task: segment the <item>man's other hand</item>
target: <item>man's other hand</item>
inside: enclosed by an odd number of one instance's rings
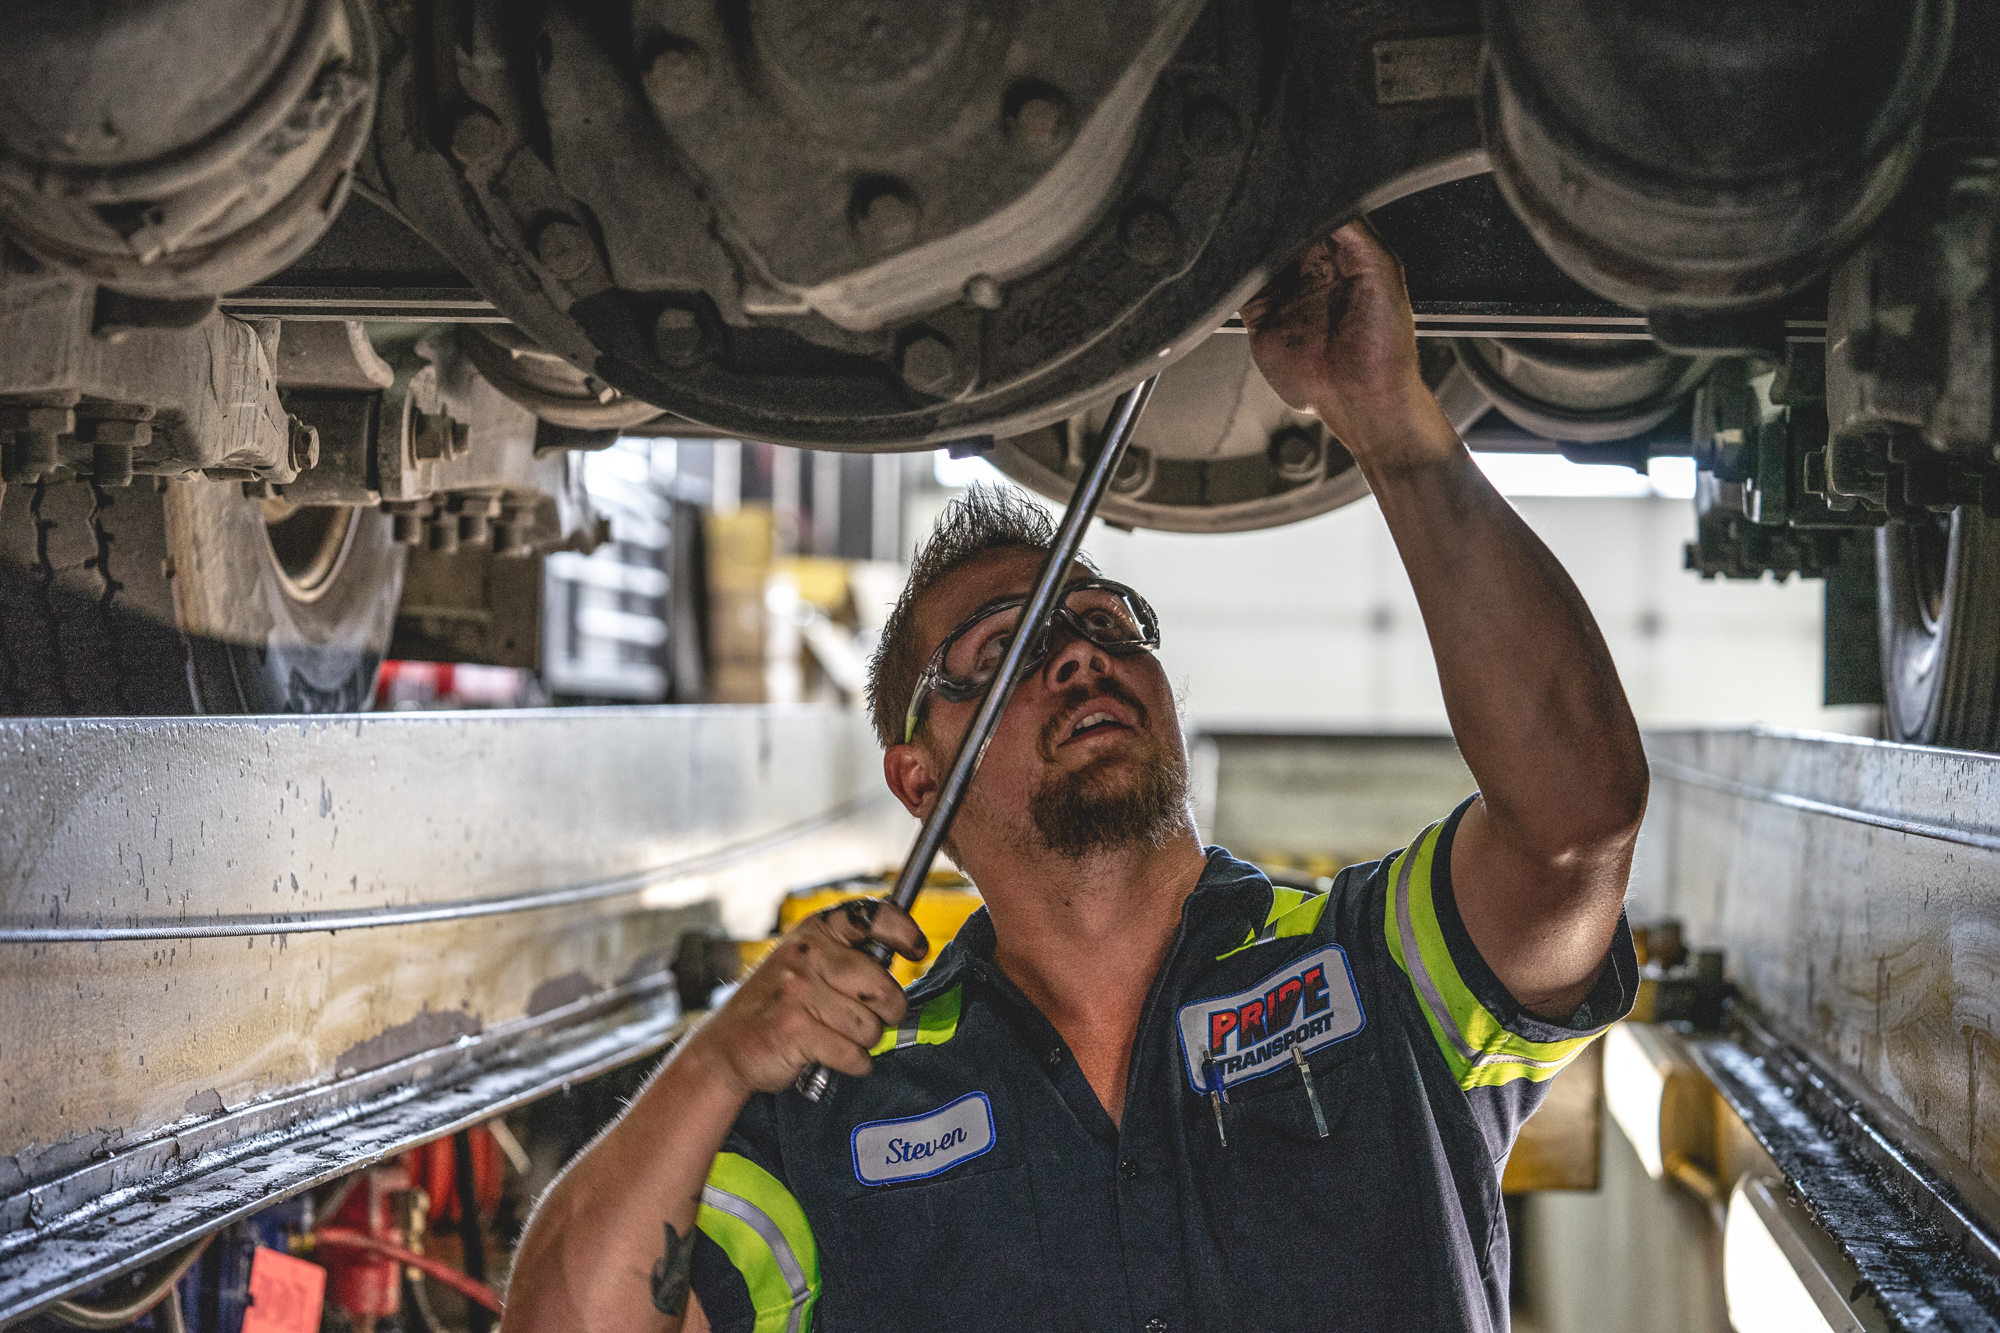
[[[867,939],[879,940],[913,962],[928,955],[929,943],[911,918],[890,904],[856,901],[811,917],[787,935],[746,979],[724,1006],[690,1039],[688,1054],[747,1093],[786,1089],[806,1066],[818,1064],[849,1075],[864,1076],[872,1069],[868,1051],[887,1028],[899,1022],[907,1009],[904,993],[888,971],[854,946]]]
[[[1291,408],[1316,414],[1369,472],[1406,461],[1412,451],[1424,459],[1458,440],[1421,379],[1413,321],[1400,264],[1365,219],[1356,219],[1311,246],[1241,309],[1255,362],[1271,387]]]

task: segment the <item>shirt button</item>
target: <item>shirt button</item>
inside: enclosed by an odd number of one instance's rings
[[[1141,1174],[1141,1169],[1137,1162],[1129,1159],[1120,1162],[1118,1167],[1119,1173],[1125,1180],[1136,1180]]]
[[[1054,1069],[1060,1065],[1063,1057],[1063,1050],[1059,1047],[1051,1049],[1045,1057],[1045,1063],[1049,1069]]]
[[[1155,1317],[1148,1320],[1145,1326],[1146,1333],[1167,1333],[1167,1323],[1163,1318]]]

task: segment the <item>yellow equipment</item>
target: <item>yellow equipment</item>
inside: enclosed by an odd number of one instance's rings
[[[891,961],[890,970],[899,984],[907,986],[925,973],[943,949],[983,901],[969,880],[955,871],[933,870],[926,879],[925,889],[912,908],[912,916],[931,943],[931,953],[920,963],[897,957]],[[749,970],[774,948],[779,939],[808,917],[853,898],[883,897],[894,882],[894,870],[877,875],[851,878],[791,892],[781,903],[773,936],[760,940],[736,942],[743,969]]]

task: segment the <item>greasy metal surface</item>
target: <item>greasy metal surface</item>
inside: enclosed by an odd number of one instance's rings
[[[189,1127],[133,1150],[117,1151],[0,1204],[0,1325],[163,1255],[194,1238],[304,1189],[658,1050],[668,1041],[680,1016],[669,975],[659,974],[368,1072]]]
[[[271,1126],[239,1117],[427,1050],[443,1049],[660,969],[683,928],[715,920],[721,900],[738,934],[764,929],[785,888],[893,862],[912,824],[882,791],[875,741],[859,715],[820,709],[715,707],[342,717],[0,722],[0,1105],[0,1217],[19,1198],[92,1162],[212,1126],[222,1142]]]
[[[1705,1073],[1776,1165],[1816,1223],[1830,1234],[1861,1275],[1849,1302],[1871,1295],[1896,1327],[1914,1329],[1992,1329],[2000,1318],[2000,1272],[1995,1271],[1996,1238],[1965,1210],[1955,1191],[1905,1154],[1805,1061],[1753,1027],[1744,1044],[1726,1040],[1701,1041],[1693,1047]]]
[[[1674,915],[1684,919],[1690,945],[1726,949],[1729,975],[1781,1035],[1815,1052],[1910,1147],[1976,1199],[2000,1183],[2000,1099],[1993,1084],[2000,1043],[2000,894],[2000,756],[1926,749],[1841,737],[1751,730],[1653,734],[1647,742],[1656,780],[1633,874],[1632,919]]]

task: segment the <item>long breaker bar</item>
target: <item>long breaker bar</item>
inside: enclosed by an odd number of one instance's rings
[[[1088,461],[1004,657],[959,748],[937,800],[922,825],[888,901],[908,913],[926,879],[1008,703],[1027,653],[1045,634],[1053,618],[1059,592],[1082,542],[1083,534],[1123,456],[1158,379],[1154,375],[1116,398],[1093,457]],[[813,1064],[800,1073],[794,1087],[810,1101],[821,1101],[831,1084],[831,1070]],[[860,946],[880,963],[887,964],[893,951],[875,940]]]

